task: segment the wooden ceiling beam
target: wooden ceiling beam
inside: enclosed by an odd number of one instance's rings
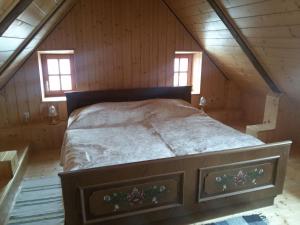
[[[0,25],[0,36],[4,35],[3,34],[16,18],[31,4],[33,0],[20,0],[16,5],[6,16],[1,22]]]
[[[281,91],[271,78],[270,76],[262,64],[260,63],[255,54],[251,49],[244,36],[239,30],[238,26],[237,26],[221,3],[217,0],[207,0],[208,2],[219,17],[221,19],[232,35],[238,43],[253,65],[259,73],[262,78],[267,84],[272,91],[276,93],[282,93]]]
[[[60,22],[68,13],[74,6],[78,0],[63,0],[54,10],[48,14],[41,23],[37,27],[24,43],[20,46],[15,55],[13,60],[10,60],[10,63],[6,65],[0,73],[0,91],[14,75],[18,70],[26,61],[34,51],[51,32]],[[26,51],[26,47],[31,45],[31,49],[28,51]],[[42,37],[37,41],[33,40],[38,36]]]

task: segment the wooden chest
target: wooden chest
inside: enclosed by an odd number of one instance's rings
[[[12,179],[16,171],[18,164],[17,150],[12,150],[12,151],[8,151],[0,152],[0,186],[2,186],[8,183],[10,179]]]

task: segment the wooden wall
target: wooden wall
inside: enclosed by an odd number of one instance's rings
[[[259,60],[264,66],[273,80],[280,88],[283,92],[280,102],[277,126],[275,131],[265,132],[260,136],[268,142],[276,140],[292,139],[296,144],[300,143],[299,127],[300,123],[300,91],[299,87],[300,83],[299,76],[300,66],[299,62],[300,54],[300,14],[299,1],[291,0],[273,0],[269,1],[259,0],[243,1],[221,0],[228,13],[246,39]],[[251,93],[246,93],[243,100],[246,118],[252,122],[262,117],[265,96]]]
[[[300,146],[300,131],[299,133],[300,122],[299,118],[300,112],[300,107],[296,103],[286,96],[282,96],[280,99],[278,115],[277,122],[277,126],[275,130],[260,132],[259,136],[262,140],[266,142],[270,142],[286,140],[293,140],[295,147]],[[258,124],[262,123],[265,104],[265,98],[266,96],[251,92],[243,92],[241,99],[241,106],[243,110],[243,118],[246,124]]]
[[[52,32],[39,47],[38,50],[65,50],[71,49],[75,50],[76,81],[78,90],[84,90],[139,87],[164,86],[173,86],[173,63],[175,51],[201,51],[200,47],[164,3],[159,0],[146,1],[140,0],[115,0],[111,1],[101,0],[81,0]],[[41,95],[37,56],[35,52],[26,62],[10,81],[0,92],[0,129],[0,139],[13,139],[22,136],[23,132],[29,132],[33,129],[40,130],[36,146],[42,147],[40,143],[53,143],[52,138],[44,140],[42,136],[53,136],[55,128],[47,128],[45,124],[48,106],[52,104],[56,105],[59,111],[60,120],[66,120],[66,102],[50,103],[41,103]],[[224,87],[227,80],[204,53],[202,80],[202,91],[203,95],[209,96],[210,105],[216,108],[226,106],[226,95],[228,88]],[[29,112],[31,118],[29,124],[24,123],[24,112]],[[26,136],[25,141],[34,139],[36,131]],[[24,126],[21,132],[17,130],[20,125]],[[62,126],[58,126],[60,136]]]
[[[256,70],[233,37],[227,28],[220,19],[206,0],[164,0],[170,7],[196,39],[207,52],[220,69],[225,73],[228,78],[236,83],[244,89],[248,90],[250,88],[265,94],[269,89],[264,82]],[[233,4],[246,5],[256,0],[242,1],[230,1],[224,1]]]
[[[300,83],[299,75],[300,67],[299,61],[300,55],[300,1],[296,0],[274,0],[268,1],[258,0],[244,1],[222,0],[224,6],[229,14],[240,30],[257,56],[260,61],[268,71],[271,77],[279,86],[284,93],[294,101],[300,103],[300,91],[299,87]],[[247,4],[242,4],[241,2],[247,2]]]
[[[158,86],[172,86],[173,57],[176,50],[197,51],[201,50],[198,45],[169,11],[167,7],[158,0],[152,1],[133,0],[127,1],[117,0],[113,1],[83,0],[78,2],[76,6],[41,45],[38,50],[52,50],[75,49],[76,78],[78,90],[121,88]],[[1,92],[1,111],[2,115],[0,125],[4,126],[22,123],[24,112],[30,112],[32,122],[43,120],[47,114],[46,109],[49,104],[41,103],[37,56],[33,54]],[[65,119],[65,102],[56,104],[60,110],[60,118]]]
[[[15,53],[22,44],[47,15],[47,14],[55,8],[59,1],[56,2],[51,0],[34,0],[13,22],[3,34],[0,38],[0,67],[5,64],[8,59]],[[4,3],[0,3],[0,9],[3,5],[8,7],[7,3],[8,5],[9,1],[4,1]],[[27,46],[27,52],[34,47],[31,46]],[[40,37],[36,37],[36,42],[42,38]],[[10,5],[16,4],[15,2],[11,2]]]
[[[20,1],[18,0],[1,0],[0,3],[0,21],[2,21],[2,20],[9,12],[14,6],[15,5]]]
[[[203,54],[202,60],[203,64],[202,70],[201,85],[201,96],[205,97],[207,101],[207,105],[206,108],[210,110],[214,110],[227,109],[229,110],[234,109],[240,109],[240,89],[233,81],[229,80],[225,74],[218,69],[206,54]]]
[[[264,133],[264,139],[270,141],[280,140],[288,138],[292,138],[296,142],[300,142],[299,128],[300,120],[299,114],[300,112],[300,83],[299,76],[300,66],[299,62],[300,54],[300,9],[298,0],[219,0],[224,8],[245,38],[249,45],[272,79],[279,87],[283,92],[278,120],[278,128],[274,131]],[[173,10],[178,17],[229,79],[235,81],[242,89],[242,100],[243,118],[249,124],[261,123],[263,118],[265,95],[270,91],[229,31],[206,0],[164,0]]]

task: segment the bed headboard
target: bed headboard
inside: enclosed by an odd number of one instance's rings
[[[146,88],[124,89],[109,90],[89,91],[78,91],[66,92],[67,103],[67,107],[68,115],[73,111],[78,108],[102,102],[113,102],[134,101],[159,98],[182,99],[186,101],[191,102],[191,86],[185,86],[183,87],[164,87]]]

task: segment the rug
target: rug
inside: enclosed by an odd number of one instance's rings
[[[21,187],[12,210],[10,214],[8,225],[64,225],[64,213],[62,199],[61,187],[59,177],[44,177],[46,178],[30,179],[24,180],[21,185]]]
[[[252,214],[254,215],[242,216],[238,217],[230,218],[226,220],[218,222],[206,224],[204,225],[267,225],[268,223],[265,217],[259,214]]]
[[[8,225],[64,225],[64,214],[62,198],[61,187],[59,177],[44,177],[46,178],[31,179],[27,179],[22,182],[20,190],[18,194],[13,208],[10,214],[9,221]],[[207,225],[266,225],[268,224],[266,220],[263,216],[256,214],[253,215],[230,218],[224,221],[214,223],[206,224]]]

